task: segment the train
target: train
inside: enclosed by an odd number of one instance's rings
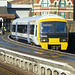
[[[20,39],[27,40],[28,43],[31,43],[37,46],[39,46],[45,49],[61,50],[67,50],[68,44],[69,35],[68,30],[68,24],[66,19],[58,15],[54,14],[50,14],[48,15],[38,16],[34,16],[25,18],[21,18],[15,19],[12,23],[11,28],[10,32],[11,30],[11,35],[12,39],[14,36],[16,39]]]

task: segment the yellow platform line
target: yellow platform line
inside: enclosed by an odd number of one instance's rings
[[[38,52],[40,53],[38,54],[42,54],[42,55],[47,53]]]

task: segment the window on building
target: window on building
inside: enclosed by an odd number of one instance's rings
[[[69,8],[71,8],[71,3],[69,3]]]
[[[57,14],[57,11],[55,11],[55,14]]]
[[[64,0],[61,0],[62,3],[64,3]]]
[[[68,15],[68,19],[71,19],[71,12],[69,12]]]
[[[55,7],[57,7],[57,2],[55,2]]]
[[[64,12],[59,12],[59,15],[63,17],[64,18],[66,18],[66,13]]]
[[[41,12],[41,15],[44,15],[44,12]]]
[[[49,7],[49,3],[48,0],[42,0],[41,5],[42,8],[48,8]]]
[[[48,15],[50,13],[46,11],[45,12],[41,12],[41,15]]]
[[[64,0],[60,0],[59,3],[59,8],[66,8],[66,1]]]
[[[23,2],[20,3],[23,4]]]

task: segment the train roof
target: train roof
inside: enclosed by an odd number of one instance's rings
[[[17,22],[20,23],[20,22],[24,23],[22,22],[26,23],[27,22],[28,24],[28,21],[37,21],[41,19],[52,18],[57,18],[66,19],[58,15],[53,14],[49,14],[49,15],[37,16],[30,17],[24,18],[20,18],[16,19],[11,23],[14,24]]]

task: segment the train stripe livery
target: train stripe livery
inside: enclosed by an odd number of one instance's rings
[[[66,19],[65,19],[62,17],[54,14],[50,14],[50,15],[39,16],[35,16],[26,18],[21,18],[17,19],[12,22],[11,31],[11,37],[16,37],[16,39],[24,39],[28,41],[30,43],[34,43],[36,45],[40,46],[45,49],[53,49],[60,50],[58,49],[63,50],[67,50],[68,44],[68,25]]]

